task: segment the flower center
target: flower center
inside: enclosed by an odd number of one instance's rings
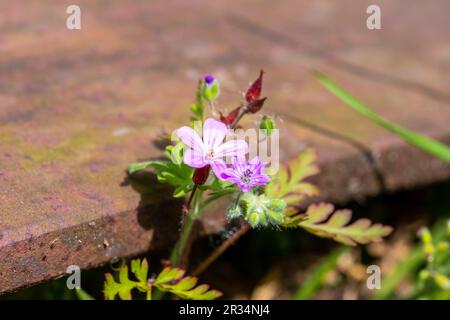
[[[241,177],[241,182],[243,182],[245,184],[250,184],[251,180],[252,179],[250,179],[253,174],[253,173],[250,169],[246,169]]]
[[[207,159],[205,160],[212,160],[210,159],[214,158],[214,150],[210,149],[212,150],[209,150],[206,154],[205,158]]]

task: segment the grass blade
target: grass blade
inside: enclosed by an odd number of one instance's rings
[[[399,136],[408,142],[424,151],[429,153],[440,159],[450,163],[450,148],[444,144],[440,142],[419,134],[414,133],[378,115],[363,103],[352,96],[327,77],[320,73],[316,73],[316,77],[321,84],[345,103],[352,108],[370,119],[377,124]]]

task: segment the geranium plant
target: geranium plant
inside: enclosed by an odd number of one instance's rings
[[[266,97],[262,97],[263,70],[259,76],[248,88],[240,105],[227,114],[219,113],[218,117],[205,117],[208,107],[216,103],[220,91],[219,82],[212,76],[207,74],[199,83],[195,101],[192,107],[193,116],[189,125],[176,129],[174,143],[167,147],[165,153],[167,160],[150,161],[129,165],[128,174],[151,167],[161,183],[168,183],[174,187],[173,197],[183,197],[187,200],[180,210],[181,229],[178,241],[172,251],[170,258],[170,265],[157,276],[149,279],[147,262],[133,261],[131,267],[137,280],[129,280],[127,266],[123,267],[119,274],[119,282],[115,281],[112,275],[108,275],[105,283],[105,297],[112,300],[117,296],[123,299],[131,298],[131,290],[135,289],[146,294],[150,300],[153,287],[175,294],[184,299],[215,299],[221,294],[205,285],[195,287],[198,279],[191,277],[184,277],[184,271],[179,267],[186,267],[189,240],[194,222],[205,214],[207,207],[220,198],[227,197],[230,205],[222,212],[230,219],[240,219],[240,228],[203,262],[193,273],[197,275],[203,271],[224,251],[241,236],[250,230],[262,228],[301,228],[320,237],[326,237],[347,245],[365,244],[380,240],[391,232],[391,227],[371,223],[367,218],[350,223],[352,215],[349,210],[334,210],[333,205],[324,203],[312,204],[303,211],[301,204],[306,198],[319,195],[319,189],[304,180],[319,172],[316,162],[317,155],[313,149],[306,149],[295,159],[275,173],[267,170],[269,164],[262,161],[259,155],[249,158],[249,144],[243,139],[235,138],[225,139],[232,135],[243,117],[260,112],[266,101]],[[259,127],[269,137],[276,129],[275,122],[271,117],[262,116]],[[195,126],[199,121],[203,125]]]

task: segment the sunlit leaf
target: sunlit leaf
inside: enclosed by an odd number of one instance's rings
[[[120,268],[119,275],[119,280],[120,281],[116,282],[112,274],[108,273],[105,275],[106,279],[104,287],[104,294],[106,300],[114,300],[117,294],[122,300],[131,300],[132,296],[130,295],[132,290],[138,286],[138,282],[134,281],[128,279],[128,268],[125,264]]]
[[[183,299],[200,300],[212,300],[222,296],[222,293],[216,290],[210,290],[208,285],[204,284],[196,287],[198,280],[196,277],[184,277],[185,271],[178,268],[167,267],[161,272],[153,283],[154,286],[161,290],[170,292],[178,296]]]
[[[171,160],[169,161],[159,160],[136,163],[129,166],[128,171],[131,174],[137,171],[150,167],[157,176],[158,180],[162,183],[166,183],[171,185],[175,188],[173,196],[176,197],[181,197],[191,191],[194,185],[192,181],[193,172],[194,172],[193,168],[189,167],[182,162],[183,147],[181,143],[174,146],[171,145],[166,148],[165,155]]]
[[[122,265],[119,271],[118,281],[109,273],[105,275],[106,279],[104,289],[105,300],[114,300],[117,296],[123,300],[132,300],[132,290],[138,292],[145,293],[146,300],[152,300],[152,288],[155,287],[161,291],[173,293],[183,299],[202,300],[211,300],[219,297],[223,294],[216,290],[209,290],[209,286],[204,284],[196,287],[198,280],[196,277],[185,276],[185,271],[179,268],[168,267],[164,269],[158,274],[154,280],[148,280],[148,263],[146,259],[141,260],[137,259],[131,261],[131,270],[137,280],[138,281],[129,279],[128,265]]]
[[[149,268],[148,263],[146,259],[143,259],[142,262],[138,259],[136,259],[131,261],[131,270],[139,281],[144,283],[147,281],[148,269]]]
[[[322,203],[309,206],[305,214],[301,214],[288,218],[282,225],[289,228],[296,227],[300,227],[318,236],[326,238],[330,238],[338,242],[348,245],[365,244],[378,241],[392,232],[392,228],[388,226],[384,226],[380,224],[372,224],[370,220],[366,219],[360,219],[348,225],[352,215],[350,210],[340,210],[334,211],[334,206],[330,204]]]
[[[319,194],[319,189],[313,185],[303,181],[307,178],[318,173],[319,169],[315,163],[317,159],[317,155],[314,149],[307,149],[301,153],[298,157],[290,162],[287,167],[281,167],[276,176],[272,177],[272,181],[265,187],[265,194],[271,198],[280,198],[286,201],[287,205],[297,205],[306,197],[315,196]]]

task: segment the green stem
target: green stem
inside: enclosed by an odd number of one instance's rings
[[[177,266],[180,264],[185,248],[190,236],[191,231],[195,221],[201,216],[200,204],[201,192],[199,189],[195,194],[192,199],[192,208],[186,216],[180,235],[179,239],[171,253],[170,260],[173,266]]]

